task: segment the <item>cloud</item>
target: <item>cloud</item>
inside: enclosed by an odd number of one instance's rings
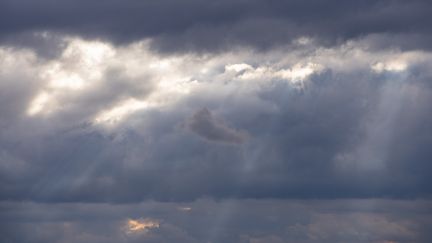
[[[187,125],[190,130],[207,140],[211,141],[228,143],[239,144],[244,143],[246,139],[246,134],[235,130],[225,125],[223,121],[216,119],[212,114],[207,108],[203,108],[195,113],[187,122]]]
[[[367,198],[375,197],[426,198],[430,195],[428,135],[432,94],[429,83],[431,53],[422,51],[368,50],[367,39],[330,48],[316,47],[306,43],[294,50],[289,46],[265,52],[242,50],[203,56],[192,53],[163,55],[153,52],[147,41],[119,47],[103,42],[64,37],[65,46],[57,58],[47,59],[30,50],[2,48],[1,117],[1,174],[3,179],[0,196],[4,200],[26,200],[44,202],[138,202],[151,199],[161,201],[192,201],[203,197],[218,198]],[[384,69],[393,62],[405,63],[404,70]],[[300,83],[292,76],[293,71],[302,73]],[[384,65],[378,73],[374,67],[378,62]],[[219,146],[232,143],[240,146]]]
[[[24,202],[2,202],[0,213],[1,220],[0,225],[0,240],[6,242],[81,242],[86,241],[97,242],[209,242],[298,242],[302,243],[323,242],[392,242],[429,242],[431,238],[430,229],[430,201],[394,200],[373,199],[365,200],[265,200],[199,200],[186,204],[195,209],[187,214],[176,209],[184,204],[174,203],[144,202],[135,204],[69,203],[52,204]],[[136,230],[129,233],[129,226]]]
[[[0,242],[105,242],[286,242],[421,243],[431,242],[431,226],[432,130],[432,33],[429,29],[431,2],[426,0],[369,0],[361,1],[269,0],[201,1],[69,0],[0,0]]]
[[[429,8],[431,2],[424,0],[407,1],[369,0],[359,3],[355,1],[342,2],[334,0],[325,2],[292,0],[288,1],[274,1],[267,3],[255,0],[251,1],[230,1],[224,0],[213,3],[194,0],[180,2],[169,0],[154,2],[119,1],[111,0],[101,4],[97,1],[75,1],[65,0],[54,2],[45,0],[35,3],[24,0],[16,1],[2,0],[0,34],[3,43],[32,46],[44,49],[37,37],[31,37],[34,31],[48,31],[106,40],[116,43],[128,43],[147,38],[154,40],[152,46],[162,52],[177,51],[183,52],[192,51],[211,51],[226,50],[234,46],[248,46],[264,50],[288,43],[302,37],[310,37],[327,46],[369,35],[378,36],[376,41],[386,40],[386,44],[412,49],[422,48],[430,49],[431,34],[426,23],[430,22]],[[393,39],[388,35],[399,37]]]
[[[331,214],[315,215],[316,219],[309,225],[297,225],[290,228],[291,231],[295,232],[299,230],[306,230],[305,234],[313,241],[326,242],[343,242],[347,240],[355,242],[379,242],[384,240],[382,239],[393,240],[397,242],[409,241],[416,237],[416,234],[410,230],[415,228],[412,222],[402,221],[402,220],[398,222],[390,221],[386,216],[363,213],[359,214],[352,214],[339,215]]]

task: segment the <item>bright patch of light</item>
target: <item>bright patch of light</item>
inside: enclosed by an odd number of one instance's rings
[[[240,72],[246,70],[251,70],[254,68],[251,65],[243,63],[238,64],[226,65],[225,68],[226,71],[231,71]]]
[[[303,80],[307,77],[315,72],[317,70],[322,68],[318,65],[311,63],[309,63],[305,66],[297,65],[292,68],[291,72],[291,76],[293,80]]]
[[[77,89],[82,88],[85,82],[84,81],[81,77],[75,74],[71,74],[70,76],[59,77],[61,78],[54,80],[51,82],[51,86],[56,88],[60,88]]]
[[[256,80],[261,79],[265,80],[278,79],[282,79],[287,80],[294,84],[305,80],[309,76],[315,72],[320,72],[323,68],[323,66],[318,64],[312,63],[307,63],[306,65],[298,64],[294,65],[292,68],[286,69],[276,69],[270,66],[262,66],[255,69],[251,67],[243,70],[247,70],[239,76],[240,79],[247,80]],[[240,68],[236,69],[239,70]]]
[[[167,80],[165,79],[160,81],[158,85],[161,94],[165,96],[171,95],[188,94],[192,89],[198,82],[195,80],[189,80],[191,79],[187,77],[181,78],[179,76],[178,80]]]
[[[263,78],[266,76],[271,76],[272,70],[267,67],[258,67],[258,68],[246,71],[246,72],[242,74],[239,78],[242,79],[246,80],[253,79]]]
[[[67,47],[63,53],[63,58],[77,58],[85,65],[93,66],[101,63],[107,58],[112,57],[115,53],[114,49],[109,45],[105,43],[97,41],[86,41],[78,39],[72,39]]]
[[[165,70],[171,67],[172,65],[172,61],[170,60],[159,60],[154,62],[149,65],[150,67],[150,68],[162,70]]]
[[[376,72],[380,73],[385,71],[396,72],[402,72],[406,70],[408,65],[404,62],[400,61],[395,60],[397,61],[386,62],[388,63],[379,62],[373,65],[372,66],[371,68]]]
[[[322,66],[317,64],[311,63],[307,63],[309,64],[303,65],[297,64],[290,69],[285,70],[281,70],[276,73],[277,76],[279,76],[284,79],[290,80],[294,82],[302,81],[315,72],[318,71],[322,70]]]
[[[86,85],[95,82],[99,82],[103,76],[108,62],[115,54],[114,49],[109,45],[101,42],[93,41],[86,41],[74,38],[65,38],[67,45],[60,58],[46,63],[39,68],[38,77],[45,82],[45,86],[46,90],[42,93],[37,95],[30,104],[27,113],[30,116],[54,110],[51,106],[56,103],[61,103],[58,98],[67,92],[78,92],[86,87]]]
[[[146,233],[155,228],[159,228],[160,224],[159,221],[146,218],[148,219],[135,219],[137,220],[132,219],[128,219],[124,228],[126,232],[126,233],[130,234],[141,233]]]
[[[49,65],[45,66],[42,70],[40,76],[42,80],[47,80],[51,88],[57,89],[61,88],[72,89],[81,89],[85,82],[78,73],[74,72],[66,72],[61,66],[58,62],[54,62]]]
[[[142,101],[134,99],[130,99],[125,101],[106,111],[103,111],[99,114],[98,114],[94,120],[94,122],[98,124],[113,125],[117,124],[129,115],[139,110],[140,110],[151,107],[153,105],[146,101]]]
[[[47,93],[43,92],[34,98],[29,107],[27,111],[27,114],[31,116],[35,115],[43,111],[44,109],[47,105],[50,99],[49,95]]]

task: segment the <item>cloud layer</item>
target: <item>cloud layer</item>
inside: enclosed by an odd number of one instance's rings
[[[365,243],[406,242],[429,242],[431,235],[431,201],[358,200],[322,201],[248,200],[233,200],[225,201],[199,200],[192,203],[160,203],[150,202],[135,204],[66,204],[2,203],[0,215],[5,220],[0,223],[2,231],[0,239],[5,242],[105,242],[190,242],[264,242],[268,243],[291,242],[322,242],[326,243],[343,242]],[[188,210],[181,210],[187,206]],[[396,216],[394,212],[400,212]]]
[[[158,1],[112,0],[102,1],[0,0],[0,242],[11,242],[293,242],[416,243],[431,242],[432,147],[432,69],[430,1],[375,0],[357,1],[278,0]]]
[[[46,60],[30,50],[2,49],[2,75],[4,95],[1,138],[4,181],[0,196],[5,200],[113,202],[138,202],[145,199],[168,201],[194,200],[202,197],[223,198],[366,198],[374,197],[427,198],[431,195],[429,173],[430,115],[431,87],[428,82],[431,56],[428,52],[386,50],[370,52],[363,42],[353,42],[334,48],[319,48],[306,44],[286,54],[285,49],[264,53],[244,51],[205,56],[191,54],[163,56],[151,52],[148,42],[139,42],[119,49],[107,43],[72,39],[64,39],[66,46],[58,59]]]
[[[95,0],[87,1],[73,1],[69,0],[53,1],[46,0],[35,2],[24,0],[1,0],[0,34],[3,40],[18,44],[28,44],[36,41],[29,41],[25,33],[36,31],[52,31],[61,33],[74,34],[92,38],[100,38],[118,43],[128,43],[145,38],[154,39],[153,46],[160,51],[186,51],[190,50],[207,51],[222,50],[245,45],[260,49],[266,49],[286,43],[303,36],[316,38],[319,43],[326,45],[333,45],[349,39],[372,35],[378,45],[383,46],[393,45],[411,49],[420,47],[430,49],[431,32],[428,23],[432,21],[428,10],[432,7],[429,0],[406,1],[370,0],[360,2],[331,0],[326,2],[313,0],[302,1],[296,0],[285,1],[275,0],[270,1],[248,0],[231,1],[223,0],[212,2],[198,0],[176,1],[169,0],[144,2],[131,0],[123,1],[112,0],[101,3]]]

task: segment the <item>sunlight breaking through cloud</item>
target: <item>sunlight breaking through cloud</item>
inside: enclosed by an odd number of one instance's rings
[[[126,223],[125,230],[126,234],[132,234],[147,233],[151,230],[157,228],[159,228],[160,224],[160,222],[156,220],[148,218],[144,218],[146,219],[128,219]]]
[[[278,0],[191,0],[187,1],[91,0],[0,0],[0,242],[87,243],[139,243],[143,242],[208,243],[428,243],[432,242],[432,45],[432,0],[328,0],[324,1]]]
[[[112,108],[106,111],[103,111],[94,118],[95,123],[97,124],[114,125],[122,121],[122,119],[135,112],[143,109],[150,108],[155,106],[157,105],[153,104],[143,101],[133,99],[129,99],[125,101],[124,101]]]
[[[59,58],[46,62],[41,61],[37,76],[41,81],[41,90],[33,99],[29,105],[27,115],[34,116],[40,114],[54,114],[58,111],[65,111],[82,97],[106,89],[107,85],[112,85],[114,89],[124,81],[131,84],[130,92],[135,89],[134,85],[141,84],[146,84],[154,87],[149,93],[131,97],[124,97],[120,100],[116,100],[114,93],[110,94],[115,102],[109,107],[96,111],[93,115],[95,124],[105,124],[111,126],[120,122],[130,115],[145,108],[167,106],[171,105],[199,89],[212,85],[221,89],[230,86],[238,87],[249,86],[250,91],[254,90],[251,81],[264,85],[271,80],[285,80],[293,86],[303,88],[306,80],[313,74],[319,74],[326,70],[338,71],[342,64],[334,58],[344,59],[344,67],[347,71],[354,65],[359,66],[363,65],[368,66],[375,72],[391,71],[402,72],[408,68],[408,64],[429,59],[431,55],[413,52],[401,53],[391,51],[387,53],[374,54],[352,42],[338,48],[325,49],[321,48],[305,56],[302,51],[292,52],[284,57],[268,59],[270,54],[259,54],[258,58],[269,64],[256,66],[248,63],[257,58],[257,54],[240,51],[236,56],[226,53],[203,57],[187,54],[167,56],[159,56],[149,50],[148,43],[144,41],[119,48],[100,41],[87,41],[76,38],[68,37],[64,39],[66,47]],[[4,50],[2,54],[10,65],[14,65],[14,59]],[[355,62],[346,56],[349,52],[355,58]],[[302,48],[311,48],[306,45]],[[16,55],[12,50],[11,55]],[[72,102],[69,106],[66,102]]]

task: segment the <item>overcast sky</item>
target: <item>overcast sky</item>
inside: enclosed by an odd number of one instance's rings
[[[432,22],[432,1],[426,0],[326,0],[56,0],[0,0],[0,242],[11,243],[31,242],[52,243],[194,242],[263,243],[432,243]]]

